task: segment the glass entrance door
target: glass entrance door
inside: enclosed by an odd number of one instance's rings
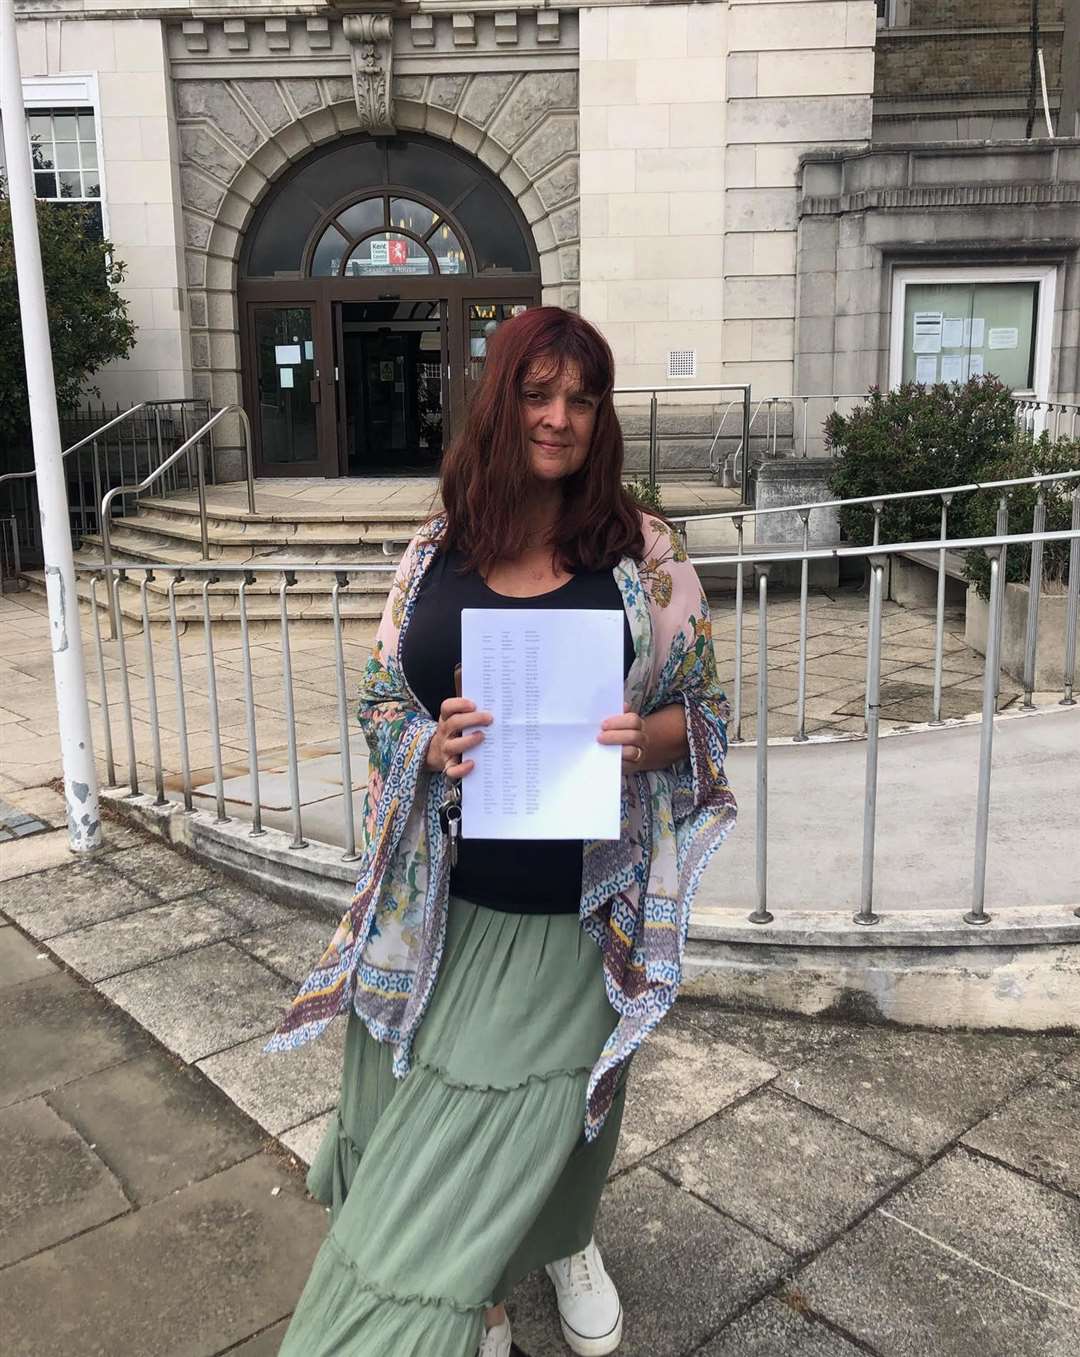
[[[299,303],[285,306],[255,305],[249,309],[250,351],[254,357],[254,372],[249,375],[255,388],[252,404],[255,417],[256,464],[259,476],[336,476],[338,468],[336,449],[321,434],[322,376],[314,305]]]
[[[396,298],[371,302],[348,302],[335,305],[338,377],[338,424],[346,475],[423,475],[437,472],[448,430],[446,304],[441,300],[401,300]]]

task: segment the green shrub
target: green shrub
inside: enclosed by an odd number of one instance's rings
[[[1000,459],[1016,433],[1014,407],[1008,388],[991,375],[956,384],[926,387],[911,383],[886,392],[872,388],[865,403],[846,416],[834,413],[825,421],[825,442],[838,456],[829,484],[833,498],[844,499],[922,490],[985,479],[984,467]],[[882,543],[936,539],[940,530],[940,501],[929,498],[886,505],[881,518]],[[839,522],[848,539],[861,546],[873,542],[873,509],[870,504],[841,509]],[[950,512],[950,531],[955,535],[966,535],[966,497],[962,497]]]
[[[1018,433],[1004,457],[984,469],[978,479],[984,482],[1022,478],[1037,475],[1080,470],[1080,439],[1062,439],[1052,443],[1045,433],[1036,440],[1028,434]],[[986,490],[967,497],[966,535],[986,537],[995,535],[997,511],[1001,492]],[[1044,489],[1047,531],[1068,530],[1071,525],[1072,493],[1080,481],[1049,483]],[[1022,486],[1009,491],[1009,533],[1031,532],[1038,490],[1037,486]],[[1069,542],[1043,544],[1043,590],[1063,589],[1068,580]],[[974,550],[967,553],[964,572],[983,598],[989,597],[990,565],[984,550]],[[1028,544],[1008,547],[1006,555],[1005,580],[1027,582],[1030,576],[1031,548]]]
[[[629,494],[644,508],[662,515],[664,511],[660,487],[657,482],[649,480],[643,477],[639,477],[625,483],[625,487]]]

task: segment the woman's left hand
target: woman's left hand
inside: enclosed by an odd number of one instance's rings
[[[618,745],[622,747],[622,763],[624,771],[634,771],[646,757],[648,745],[648,737],[644,718],[639,714],[628,709],[622,715],[606,718],[602,724],[598,742],[605,745]]]

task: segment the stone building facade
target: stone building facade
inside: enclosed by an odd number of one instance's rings
[[[904,331],[940,311],[936,381],[995,362],[1005,341],[1018,388],[1066,397],[1077,392],[1080,184],[1075,140],[1016,142],[1013,74],[1027,33],[1018,0],[926,6],[919,0],[756,0],[508,6],[498,0],[336,4],[225,3],[210,9],[182,0],[17,0],[22,68],[42,196],[99,196],[104,228],[128,270],[124,286],[139,333],[132,357],[98,377],[105,395],[121,402],[189,395],[245,405],[254,420],[261,473],[331,475],[430,469],[462,413],[493,327],[519,307],[547,301],[581,309],[611,340],[621,384],[640,388],[749,384],[755,400],[852,391],[901,379],[905,364],[929,379],[929,354],[904,354]],[[1055,112],[1072,70],[1063,34],[1075,0],[1042,0],[1044,49]],[[683,393],[683,407],[706,404],[703,432],[722,398]],[[969,341],[963,351],[943,343],[966,317]],[[926,300],[937,275],[946,289],[941,307]]]

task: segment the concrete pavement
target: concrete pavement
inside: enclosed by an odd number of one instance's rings
[[[0,1299],[5,1357],[103,1353],[111,1357],[272,1357],[324,1229],[325,1213],[303,1196],[300,1175],[336,1099],[340,1034],[290,1056],[264,1057],[262,1041],[328,932],[326,924],[251,891],[128,828],[108,824],[107,849],[90,863],[73,863],[65,848],[60,797],[41,788],[7,793],[8,802],[39,826],[0,844],[0,1130],[9,1160],[0,1184]],[[742,1014],[684,1000],[635,1061],[622,1140],[597,1231],[626,1308],[625,1357],[1073,1357],[1080,1345],[1080,1039],[1065,1036],[946,1033]],[[548,1283],[533,1276],[510,1298],[516,1338],[527,1357],[564,1357]]]

